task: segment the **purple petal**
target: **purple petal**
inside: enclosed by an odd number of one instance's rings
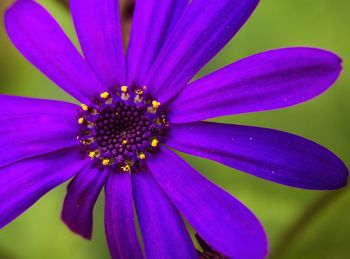
[[[0,157],[0,167],[4,166],[23,159],[48,153],[65,148],[80,145],[76,138],[79,132],[75,119],[77,106],[72,104],[58,101],[53,101],[19,97],[0,95],[0,145],[3,151]]]
[[[113,0],[71,0],[70,3],[71,10],[74,23],[85,57],[87,61],[97,74],[106,88],[113,87],[117,85],[125,84],[125,78],[126,74],[125,69],[125,61],[120,19],[119,1]]]
[[[252,259],[265,257],[267,253],[267,240],[263,228],[253,214],[242,204],[230,195],[215,185],[209,182],[173,152],[167,149],[162,147],[160,153],[149,161],[149,166],[153,175],[165,192],[182,214],[202,238],[216,250],[225,256],[239,259],[248,258]]]
[[[342,188],[347,183],[348,170],[341,160],[331,152],[321,146],[306,139],[290,134],[275,130],[246,126],[241,126],[224,124],[201,122],[200,123],[184,124],[174,125],[167,143],[169,146],[178,150],[184,152],[216,161],[245,172],[265,179],[286,185],[301,188],[323,190]]]
[[[95,167],[91,166],[81,171],[71,182],[68,186],[67,194],[64,203],[62,213],[62,219],[72,231],[87,239],[91,239],[93,226],[93,209],[100,192],[106,181],[108,174]]]
[[[52,189],[66,181],[79,172],[86,163],[81,159],[81,155],[78,149],[74,148],[70,148],[54,152],[46,155],[23,160],[17,163],[4,167],[0,169],[0,228],[1,228],[8,224],[31,206],[45,194]]]
[[[127,55],[128,77],[128,82],[129,84],[133,83],[142,84],[146,77],[151,66],[158,55],[165,42],[188,4],[188,0],[161,0],[137,0],[136,4],[132,28],[129,47]]]
[[[149,80],[145,82],[150,88],[153,95],[163,104],[173,97],[198,73],[200,69],[216,55],[238,31],[246,21],[256,7],[258,0],[210,0],[206,1],[200,0],[192,0],[189,6],[184,13],[165,45],[150,72]]]
[[[28,0],[19,0],[6,12],[5,21],[8,34],[14,44],[17,48],[27,59],[47,76],[64,90],[80,101],[89,103],[91,98],[104,91],[100,83],[92,71],[60,27],[47,11],[34,1]]]
[[[197,254],[191,239],[186,229],[186,227],[178,211],[173,205],[149,172],[138,172],[132,175],[133,190],[136,208],[145,249],[146,258],[162,258],[175,259],[196,258]]]
[[[26,115],[47,114],[45,113],[56,115],[60,114],[70,116],[76,113],[78,106],[74,104],[61,101],[50,100],[34,98],[6,95],[0,94],[0,117],[14,117]]]
[[[113,259],[126,258],[143,258],[135,227],[135,222],[132,193],[131,178],[130,174],[116,172],[112,172],[107,182],[105,190],[105,229],[110,252]]]
[[[171,105],[169,109],[173,111],[170,118],[172,122],[191,122],[226,115],[269,110],[286,107],[309,100],[327,90],[337,79],[341,71],[341,59],[334,54],[323,50],[311,48],[289,48],[269,51],[243,59],[207,76],[192,83],[184,89]]]

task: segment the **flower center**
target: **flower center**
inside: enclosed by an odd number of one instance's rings
[[[123,86],[110,92],[104,92],[89,105],[82,104],[78,122],[80,126],[80,134],[77,139],[82,143],[84,153],[97,164],[101,166],[107,166],[117,170],[126,172],[130,171],[134,168],[142,166],[142,161],[159,150],[158,146],[164,139],[169,129],[169,125],[165,111],[161,109],[159,102],[153,99],[146,92],[147,88]]]

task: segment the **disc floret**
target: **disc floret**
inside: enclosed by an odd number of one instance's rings
[[[82,143],[84,153],[99,166],[108,167],[121,172],[131,172],[133,168],[141,166],[144,161],[159,149],[159,145],[163,140],[169,129],[169,125],[165,110],[163,110],[160,103],[149,95],[146,87],[131,87],[124,85],[116,89],[104,92],[89,104],[82,104],[79,113],[78,123],[80,127],[80,134],[77,139]]]

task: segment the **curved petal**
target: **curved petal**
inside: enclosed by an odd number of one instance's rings
[[[169,138],[167,144],[171,147],[183,152],[210,159],[259,177],[282,184],[299,188],[324,190],[341,188],[346,185],[348,174],[348,170],[341,160],[331,152],[321,146],[306,139],[290,134],[275,130],[246,126],[242,126],[203,122],[198,123],[186,124],[180,124],[173,127]]]
[[[131,178],[130,174],[116,172],[112,172],[109,177],[105,188],[105,229],[110,252],[113,259],[126,258],[143,258],[135,227],[135,223],[133,203],[132,193]]]
[[[125,78],[126,74],[125,67],[125,61],[120,19],[119,0],[71,0],[70,3],[71,12],[80,43],[86,59],[89,64],[94,70],[106,88],[113,87],[120,85],[125,84]]]
[[[58,101],[53,101],[19,97],[0,95],[0,145],[2,150],[0,158],[0,167],[4,166],[23,159],[48,153],[65,148],[80,145],[76,138],[79,132],[75,118],[76,114],[76,105]]]
[[[200,0],[192,0],[189,6],[184,13],[165,45],[150,72],[149,80],[145,83],[149,86],[152,94],[155,97],[163,104],[173,97],[198,73],[200,69],[216,55],[238,31],[246,21],[256,7],[258,0],[210,0],[206,1]]]
[[[227,115],[276,109],[291,106],[308,100],[317,96],[329,88],[337,79],[342,69],[340,58],[334,54],[324,50],[309,48],[289,48],[269,51],[252,56],[239,61],[192,83],[183,90],[170,106],[169,110],[173,110],[169,119],[173,122],[192,122],[220,116]]]
[[[9,223],[21,214],[31,206],[45,194],[52,189],[68,180],[82,169],[86,162],[81,159],[81,155],[78,148],[69,148],[45,155],[24,160],[14,164],[4,167],[0,169],[0,229]]]
[[[68,186],[67,193],[64,203],[62,213],[62,219],[71,230],[77,234],[87,239],[91,239],[93,226],[93,212],[94,206],[108,175],[107,173],[94,166],[90,166],[85,168],[72,180]]]
[[[151,158],[148,164],[155,178],[171,200],[200,236],[217,251],[230,258],[245,259],[243,258],[259,259],[264,258],[267,254],[267,240],[263,228],[253,214],[242,204],[230,195],[215,185],[211,183],[203,177],[174,153],[162,146],[161,151],[158,155]]]
[[[129,46],[127,54],[128,80],[128,84],[136,83],[137,84],[143,84],[148,72],[150,68],[173,29],[188,4],[188,0],[179,0],[175,1],[171,0],[138,0],[136,3]]]
[[[35,2],[30,0],[19,0],[6,12],[5,21],[7,32],[12,41],[19,51],[35,66],[49,78],[64,90],[83,103],[89,103],[91,98],[104,91],[97,78],[63,31],[52,17],[45,9]]]
[[[192,241],[188,233],[185,225],[178,211],[173,205],[155,180],[149,171],[133,173],[132,177],[133,191],[135,203],[144,245],[146,258],[160,258],[189,259],[196,258],[197,254]]]

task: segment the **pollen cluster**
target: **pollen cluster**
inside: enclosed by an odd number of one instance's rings
[[[104,92],[88,105],[82,103],[77,122],[80,127],[80,134],[77,139],[82,143],[84,153],[93,161],[98,165],[111,168],[122,172],[130,172],[133,168],[141,166],[142,162],[158,150],[161,143],[168,131],[169,125],[165,111],[161,109],[161,104],[146,93],[146,87],[134,87],[123,86],[108,92]]]

